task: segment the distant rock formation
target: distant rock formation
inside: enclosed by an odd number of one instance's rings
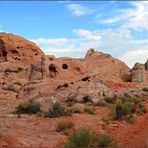
[[[132,82],[141,83],[145,84],[148,83],[148,59],[147,62],[144,64],[136,63],[132,69],[131,70],[131,77],[132,81],[131,79]]]

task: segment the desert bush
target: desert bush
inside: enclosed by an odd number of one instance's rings
[[[108,103],[112,103],[112,104],[116,102],[117,98],[115,96],[113,97],[105,97],[104,100]]]
[[[114,141],[113,138],[108,135],[102,134],[98,134],[97,138],[98,146],[100,148],[106,148],[110,145],[113,144]]]
[[[105,106],[106,104],[106,102],[105,101],[101,99],[102,100],[97,101],[95,104],[95,106]]]
[[[16,85],[22,86],[21,85],[23,84],[21,82],[17,81],[13,83]]]
[[[53,104],[52,109],[49,109],[48,113],[45,114],[45,117],[56,118],[54,117],[67,116],[72,114],[58,102],[57,102]]]
[[[116,118],[119,119],[122,117],[122,104],[121,100],[117,100],[116,107]]]
[[[18,92],[16,88],[12,85],[9,86],[5,88],[2,89],[10,91],[14,92]]]
[[[17,70],[18,73],[24,70],[23,69],[22,67],[18,67]]]
[[[61,121],[57,123],[56,127],[56,131],[59,132],[69,129],[73,128],[74,127],[74,123],[71,121]]]
[[[84,95],[82,102],[85,103],[89,102],[93,103],[92,97],[87,95],[85,97]]]
[[[84,105],[82,104],[77,103],[73,106],[68,108],[69,112],[74,113],[80,113],[84,112]]]
[[[113,139],[109,136],[101,134],[98,134],[90,129],[91,128],[81,128],[83,129],[79,129],[75,131],[70,135],[68,139],[68,143],[65,146],[65,148],[97,148],[102,147],[106,148],[113,143]]]
[[[16,113],[19,114],[36,114],[40,112],[41,112],[41,104],[40,103],[33,100],[29,100],[29,101],[23,103],[19,105],[16,109]]]
[[[94,114],[92,115],[96,114],[96,111],[94,107],[85,107],[84,110],[84,112],[91,114]]]
[[[6,67],[5,72],[11,72],[18,73],[24,70],[22,69],[24,68],[18,67],[17,69],[13,69],[7,68]]]
[[[76,96],[68,96],[65,102],[66,102],[69,107],[75,105],[73,104],[77,103],[77,101],[75,97]]]
[[[141,99],[129,97],[130,96],[123,98],[122,97],[122,101],[120,100],[119,99],[116,103],[116,117],[114,118],[119,119],[123,116],[127,116],[128,115],[130,116],[134,113],[145,113],[147,111]]]

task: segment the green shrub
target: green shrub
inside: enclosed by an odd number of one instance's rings
[[[103,134],[99,134],[97,137],[98,143],[98,147],[101,148],[106,148],[113,143],[113,138],[108,135]]]
[[[63,107],[60,103],[57,102],[53,104],[52,109],[49,109],[49,111],[45,116],[45,117],[56,118],[54,117],[66,116],[70,115],[70,112]]]
[[[99,148],[104,147],[104,148],[109,146],[113,143],[113,139],[109,136],[101,134],[97,134],[97,133],[91,130],[89,129],[91,128],[81,128],[83,129],[79,129],[75,131],[70,135],[68,139],[68,143],[65,146],[65,148]]]
[[[35,100],[30,100],[28,101],[23,103],[19,105],[16,109],[16,113],[19,114],[36,114],[40,112],[41,112],[41,104],[38,102],[33,101]]]
[[[56,127],[56,131],[59,132],[69,129],[73,128],[74,127],[74,123],[71,121],[61,121],[57,123]]]
[[[82,102],[85,103],[89,102],[93,103],[93,101],[91,97],[92,96],[87,96],[89,95],[85,96],[84,95]]]
[[[133,103],[129,102],[125,103],[122,105],[122,115],[129,115],[133,113],[132,109]]]
[[[123,116],[127,116],[127,115],[131,116],[133,113],[146,113],[147,111],[142,101],[142,100],[135,98],[133,98],[129,96],[127,98],[127,96],[124,98],[122,98],[122,103],[121,100],[119,104],[119,99],[116,103],[116,119],[119,119]]]

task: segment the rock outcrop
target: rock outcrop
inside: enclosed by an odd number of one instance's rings
[[[148,84],[148,72],[147,68],[148,64],[148,60],[145,64],[136,63],[132,69],[131,72],[131,81],[134,82],[144,84]]]
[[[26,64],[30,64],[35,63],[41,60],[44,56],[44,54],[39,47],[32,42],[25,39],[16,35],[15,35],[8,33],[0,33],[0,62],[10,61],[12,62]]]

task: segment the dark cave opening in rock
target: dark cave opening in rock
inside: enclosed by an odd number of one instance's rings
[[[90,77],[87,76],[87,77],[82,78],[82,81],[90,81]]]
[[[7,53],[8,55],[7,51],[3,50],[1,51],[0,52],[0,57],[2,61],[7,61]]]
[[[7,57],[7,52],[4,50],[2,50],[2,55],[3,57]]]
[[[68,65],[67,64],[63,64],[62,67],[64,69],[68,69]]]
[[[57,71],[56,66],[54,64],[50,64],[49,67],[49,72],[51,72],[56,73]]]

